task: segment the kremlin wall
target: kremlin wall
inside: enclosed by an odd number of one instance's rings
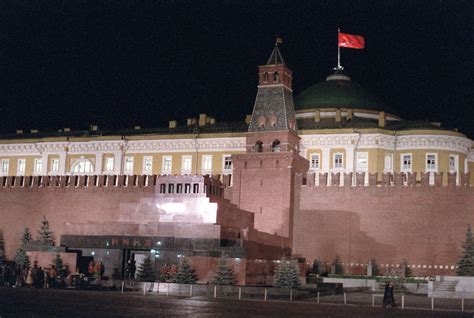
[[[209,281],[218,258],[224,252],[232,262],[240,284],[268,284],[281,256],[297,257],[302,267],[317,258],[329,264],[339,255],[347,272],[362,273],[370,258],[376,258],[382,269],[396,266],[405,259],[416,276],[454,275],[467,225],[474,223],[474,142],[460,132],[445,129],[438,123],[409,121],[388,112],[389,107],[381,103],[339,69],[293,99],[292,74],[276,45],[267,63],[259,67],[257,94],[252,114],[240,123],[221,123],[205,114],[189,119],[185,126],[171,120],[168,128],[151,129],[138,127],[117,131],[102,131],[94,124],[88,130],[76,131],[66,128],[57,132],[19,131],[0,137],[0,228],[4,234],[7,258],[13,259],[24,227],[28,226],[34,235],[44,215],[49,221],[57,243],[65,252],[76,253],[78,269],[92,259],[103,261],[108,276],[116,269],[123,274],[127,260],[132,259],[139,263],[147,256],[154,258],[157,271],[164,264],[177,264],[182,257],[188,258],[195,269],[201,282]],[[39,255],[32,246],[29,256]]]

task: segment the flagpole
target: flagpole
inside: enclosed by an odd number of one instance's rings
[[[338,28],[338,46],[337,44],[338,52],[337,68],[339,69],[341,68],[340,61],[340,51],[339,40],[339,36],[340,28]]]

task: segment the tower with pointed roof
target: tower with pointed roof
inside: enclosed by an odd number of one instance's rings
[[[291,246],[293,220],[293,216],[297,208],[297,201],[295,195],[298,185],[296,178],[308,170],[308,161],[299,155],[298,147],[300,139],[297,133],[292,91],[292,72],[285,63],[277,44],[276,44],[266,64],[258,67],[259,82],[251,119],[246,137],[246,154],[233,155],[234,173],[234,181],[232,202],[241,208],[255,213],[255,228],[266,233],[283,235],[286,239],[280,243],[286,247]]]

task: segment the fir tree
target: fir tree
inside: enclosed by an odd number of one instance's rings
[[[41,225],[39,230],[38,233],[38,239],[41,243],[49,245],[54,245],[54,241],[53,232],[50,230],[49,225],[49,221],[45,218],[47,217],[43,216],[43,220],[41,221]]]
[[[211,281],[212,284],[219,285],[235,285],[236,281],[235,276],[233,269],[233,267],[228,264],[228,259],[224,252],[221,257],[218,261],[217,267],[216,269],[214,278]]]
[[[25,225],[21,238],[21,246],[24,248],[31,240],[32,242],[32,235],[28,227],[26,226]]]
[[[5,261],[6,261],[5,250],[5,245],[4,241],[3,230],[0,229],[0,266],[4,265]]]
[[[184,258],[181,262],[176,273],[172,279],[173,284],[174,283],[185,284],[194,284],[197,280],[196,276],[194,272],[186,258]]]
[[[403,259],[401,265],[401,266],[405,268],[405,277],[412,277],[413,274],[411,268],[407,266],[409,265],[407,260],[405,259]]]
[[[298,276],[298,272],[296,262],[297,261],[281,259],[278,267],[275,272],[274,279],[274,286],[280,288],[295,288],[300,286],[300,281]]]
[[[319,259],[315,259],[312,265],[311,272],[313,274],[319,275],[321,272],[322,267],[321,265],[321,261]]]
[[[380,276],[380,269],[377,262],[375,258],[371,258],[370,260],[372,267],[372,276]]]
[[[471,225],[468,224],[466,232],[466,240],[462,243],[463,250],[462,254],[457,264],[458,268],[457,268],[456,272],[458,276],[474,276],[474,242]]]
[[[344,274],[344,271],[342,263],[339,256],[337,254],[336,257],[331,265],[335,267],[334,268],[335,273],[333,274],[342,275]]]
[[[68,276],[69,272],[69,269],[65,266],[61,257],[60,254],[56,254],[56,256],[53,260],[52,265],[56,266],[55,267],[56,271],[60,277],[64,278]]]
[[[31,265],[25,249],[20,247],[17,251],[15,257],[15,263],[21,268],[19,269],[24,269],[30,267],[30,265]]]
[[[148,258],[145,258],[143,263],[139,266],[137,273],[137,279],[142,282],[155,282],[156,279],[155,274],[154,267],[152,261],[150,257],[146,257]]]

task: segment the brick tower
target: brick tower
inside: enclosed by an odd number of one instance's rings
[[[297,186],[295,179],[296,175],[307,172],[309,165],[308,161],[299,155],[298,147],[300,139],[297,134],[292,92],[292,72],[285,64],[277,44],[276,44],[266,64],[259,66],[259,84],[250,124],[246,137],[246,154],[233,155],[234,175],[232,202],[241,208],[255,213],[255,228],[268,233],[281,235],[290,239],[286,242],[291,245],[293,216],[296,208],[295,191]]]

